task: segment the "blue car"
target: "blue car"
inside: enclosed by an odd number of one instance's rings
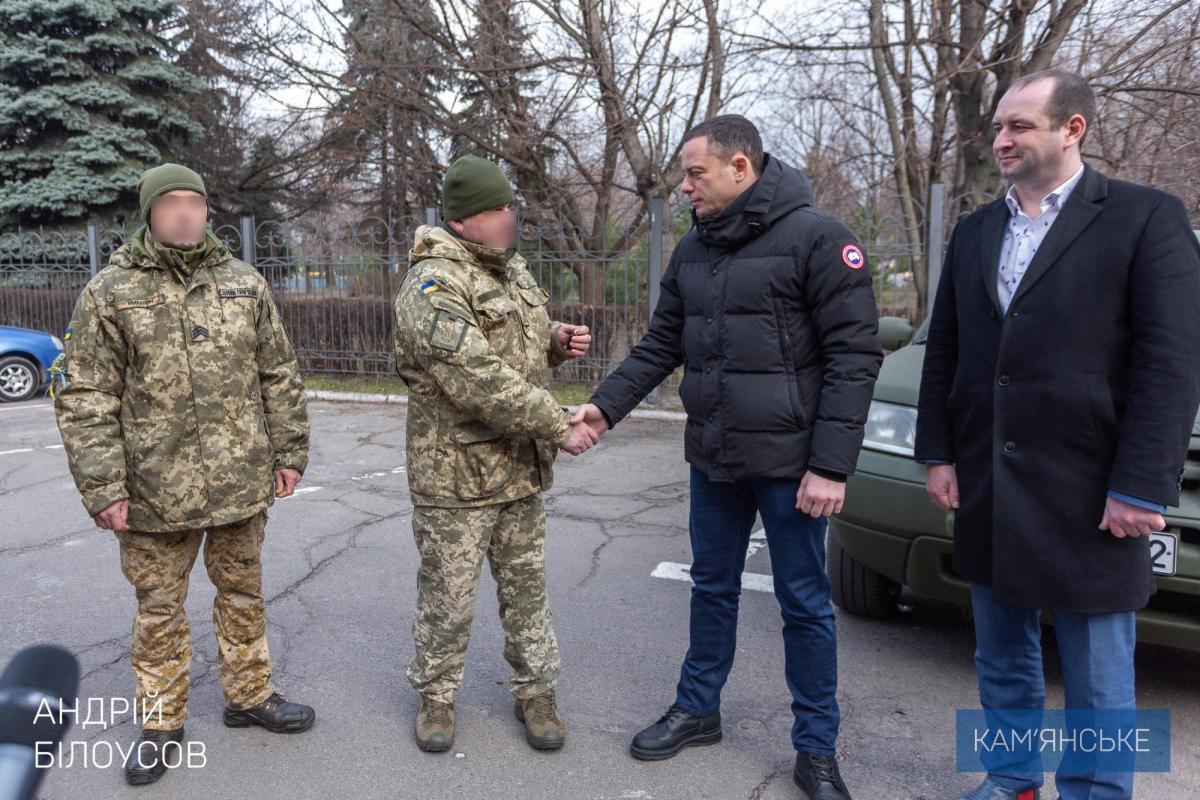
[[[0,402],[15,402],[31,398],[50,380],[49,369],[57,357],[63,350],[63,343],[58,337],[38,331],[16,327],[0,326]]]

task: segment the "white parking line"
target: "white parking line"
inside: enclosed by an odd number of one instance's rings
[[[320,491],[325,487],[318,486],[308,486],[302,487],[296,489],[291,496],[283,498],[276,498],[280,500],[286,500],[304,494]]]
[[[661,562],[650,575],[654,577],[691,582],[690,565],[671,562]],[[773,576],[755,573],[743,572],[741,579],[742,588],[760,592],[773,593]]]
[[[43,446],[39,448],[20,448],[2,451],[0,451],[0,456],[32,452],[36,449],[51,450],[64,448],[62,444],[53,445]]]
[[[350,481],[358,481],[386,476],[392,474],[399,474],[405,472],[405,466],[399,466],[387,471],[382,471],[350,476]]]
[[[765,529],[760,528],[752,532],[747,550],[747,558],[752,556],[767,545],[766,538]]]
[[[691,582],[691,565],[674,562],[660,562],[651,573],[652,577]],[[755,573],[743,572],[741,582],[742,588],[762,592],[773,593],[773,576]],[[765,530],[761,528],[752,531],[747,549],[747,559],[767,546]]]
[[[53,410],[54,406],[50,403],[38,403],[36,404],[9,406],[0,407],[0,413],[5,412],[25,411],[35,409],[44,409]]]

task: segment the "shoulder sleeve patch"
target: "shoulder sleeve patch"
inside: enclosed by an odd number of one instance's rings
[[[429,331],[429,342],[434,347],[452,352],[456,352],[460,347],[466,332],[467,322],[460,317],[445,310],[439,310],[435,316]]]

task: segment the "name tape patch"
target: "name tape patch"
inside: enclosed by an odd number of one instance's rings
[[[117,310],[123,310],[133,308],[144,308],[154,306],[162,302],[162,298],[158,296],[154,296],[142,298],[124,298],[117,301],[113,293],[109,293],[109,302],[113,303]]]

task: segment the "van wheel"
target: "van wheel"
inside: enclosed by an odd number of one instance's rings
[[[0,358],[0,401],[15,402],[26,400],[34,396],[39,389],[41,374],[40,369],[34,364],[20,356],[9,356]]]
[[[872,618],[883,618],[895,615],[900,594],[900,584],[862,564],[843,549],[835,534],[830,532],[827,538],[827,570],[831,586],[832,600],[838,607],[852,614]]]

